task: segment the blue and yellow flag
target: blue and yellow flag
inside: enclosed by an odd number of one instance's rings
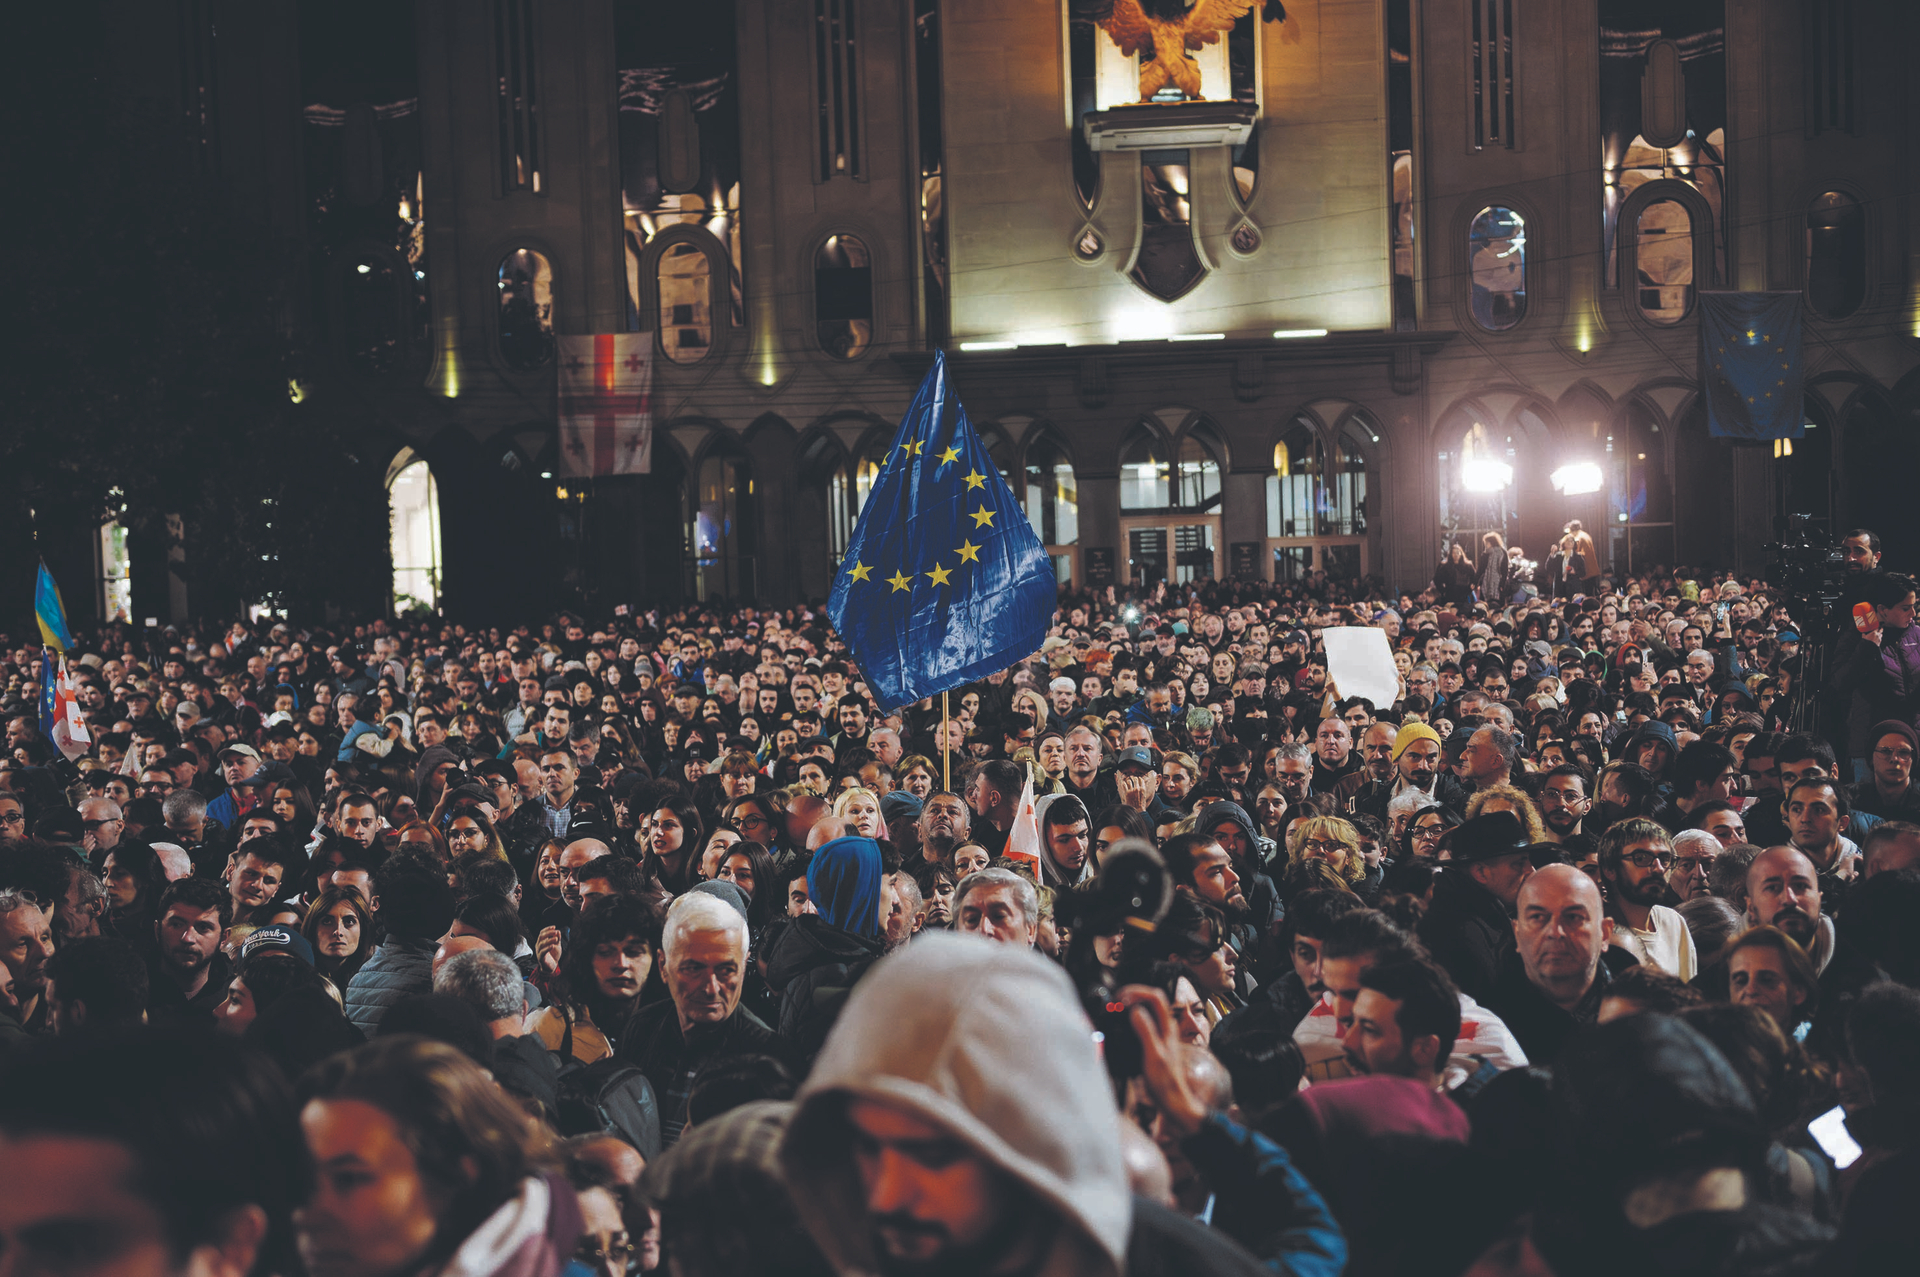
[[[915,395],[861,513],[828,601],[828,613],[883,708],[894,709],[1002,669],[1038,651],[1050,623],[1057,595],[1053,565],[1016,498],[993,464],[950,384],[944,357],[939,353]]]
[[[44,644],[62,655],[66,655],[73,644],[59,588],[43,561],[39,566],[35,592],[35,613]]]
[[[1700,294],[1701,373],[1710,436],[1740,440],[1798,439],[1804,436],[1805,416],[1803,401],[1802,298],[1800,292],[1704,292]]]

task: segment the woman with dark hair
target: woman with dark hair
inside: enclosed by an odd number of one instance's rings
[[[1460,818],[1445,806],[1432,806],[1420,809],[1409,822],[1402,835],[1397,858],[1397,863],[1408,863],[1415,860],[1433,862],[1441,858],[1441,850],[1445,836],[1461,823]]]
[[[306,787],[293,781],[280,781],[272,784],[267,795],[267,808],[282,821],[283,827],[292,831],[304,842],[310,839],[318,824],[318,818],[313,798]]]
[[[562,897],[563,873],[558,863],[566,845],[563,840],[549,838],[540,843],[536,851],[532,879],[523,888],[520,912],[525,932],[536,936],[545,926],[565,926],[571,913]]]
[[[295,1215],[299,1249],[310,1277],[398,1277],[455,1270],[463,1277],[556,1277],[568,1267],[581,1231],[574,1191],[558,1176],[549,1128],[516,1105],[482,1068],[450,1045],[399,1033],[325,1059],[300,1080],[301,1126],[317,1173],[311,1198]]]
[[[949,866],[916,857],[912,863],[910,871],[925,903],[925,911],[922,929],[927,931],[949,929],[952,924],[952,903],[957,884],[954,872]]]
[[[738,830],[744,840],[757,843],[766,850],[776,866],[782,866],[794,857],[787,843],[784,812],[780,806],[780,801],[771,791],[746,795],[728,802],[722,814],[723,822]]]
[[[778,871],[768,851],[756,841],[742,839],[729,845],[720,857],[713,876],[715,880],[732,882],[747,895],[749,902],[749,928],[756,949],[768,923],[781,913],[778,886]]]
[[[695,803],[683,794],[676,794],[664,800],[651,812],[642,867],[650,865],[666,887],[676,895],[683,894],[697,879],[697,852],[705,843],[705,826]]]
[[[350,887],[332,886],[322,891],[309,910],[300,932],[314,949],[316,970],[343,992],[354,975],[370,954],[376,943],[375,929],[366,902],[357,890]]]
[[[547,1049],[560,1054],[563,1062],[592,1063],[611,1055],[652,974],[661,943],[663,916],[660,909],[645,899],[608,895],[588,900],[569,938],[557,978],[549,988],[556,1001],[534,1013],[527,1023],[528,1032],[538,1036]]]
[[[1445,555],[1433,574],[1433,583],[1443,605],[1457,612],[1463,613],[1470,611],[1473,599],[1474,567],[1463,545],[1456,541],[1451,543]]]
[[[508,856],[495,826],[482,809],[464,800],[458,805],[447,809],[441,814],[441,828],[449,858],[456,859],[465,854],[478,851],[486,853],[492,858],[507,862]]]
[[[107,853],[103,866],[103,874],[108,894],[108,911],[100,921],[101,932],[127,940],[143,949],[152,943],[154,924],[157,920],[157,903],[168,882],[157,853],[148,844],[123,841]]]

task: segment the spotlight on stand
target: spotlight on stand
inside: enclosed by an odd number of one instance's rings
[[[1510,486],[1513,480],[1513,467],[1506,462],[1489,459],[1468,459],[1461,463],[1461,483],[1466,490],[1476,492],[1497,492]]]
[[[1589,494],[1600,490],[1603,480],[1601,468],[1597,463],[1583,461],[1566,464],[1554,471],[1550,477],[1554,488],[1567,496]]]

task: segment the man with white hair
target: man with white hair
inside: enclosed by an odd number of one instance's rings
[[[691,893],[673,901],[663,929],[661,973],[671,999],[638,1009],[622,1034],[617,1053],[647,1076],[659,1100],[663,1146],[670,1148],[686,1125],[686,1105],[696,1072],[708,1061],[733,1054],[786,1056],[785,1044],[777,1033],[739,1004],[750,951],[746,916],[733,905],[711,894]]]
[[[433,993],[450,995],[477,1009],[494,1040],[492,1071],[496,1081],[511,1092],[538,1099],[550,1114],[557,1114],[558,1061],[537,1036],[526,1033],[525,1022],[528,1012],[527,986],[512,958],[490,947],[478,947],[450,956],[433,974]]]
[[[1010,870],[990,867],[967,876],[956,888],[951,908],[957,930],[1031,948],[1036,941],[1040,910],[1037,890],[1031,882]]]

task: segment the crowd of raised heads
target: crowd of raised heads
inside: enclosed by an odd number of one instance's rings
[[[480,628],[432,617],[323,626],[264,621],[80,632],[64,663],[89,740],[75,758],[40,733],[40,646],[0,642],[7,744],[0,770],[0,1273],[516,1277],[593,1273],[1026,1275],[1822,1273],[1913,1272],[1906,1211],[1920,1196],[1920,650],[1913,581],[1883,567],[1872,532],[1848,536],[1846,594],[1825,618],[1759,581],[1684,572],[1609,579],[1574,533],[1541,568],[1490,542],[1479,566],[1452,554],[1422,590],[1204,583],[1132,594],[1065,592],[1040,651],[941,698],[883,707],[820,610],[698,607]],[[1323,632],[1354,625],[1383,631],[1399,685],[1384,703],[1342,693]]]

